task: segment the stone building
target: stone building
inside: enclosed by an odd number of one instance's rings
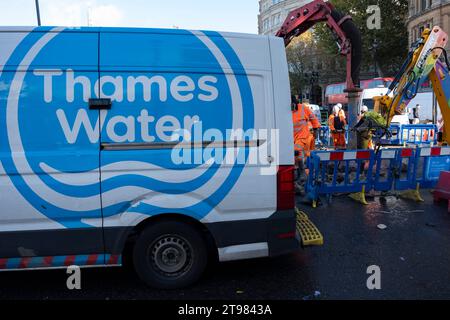
[[[412,43],[418,39],[425,28],[431,28],[437,25],[441,27],[445,31],[450,35],[450,0],[409,0],[409,16],[407,22],[407,26],[409,33],[409,43]],[[450,51],[450,41],[446,48]]]
[[[259,34],[270,35],[274,35],[278,30],[281,26],[290,11],[294,9],[302,6],[312,1],[310,0],[259,0],[259,5],[260,7],[258,19],[258,26]]]

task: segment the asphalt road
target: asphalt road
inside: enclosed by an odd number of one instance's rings
[[[324,205],[315,210],[301,206],[324,234],[325,246],[306,248],[287,256],[277,258],[219,264],[211,267],[200,283],[189,289],[173,291],[159,291],[148,288],[142,284],[131,269],[114,268],[106,269],[86,269],[82,271],[82,290],[70,292],[65,285],[67,277],[64,270],[0,273],[0,299],[162,299],[166,300],[185,299],[285,299],[294,300],[309,299],[317,291],[317,299],[450,299],[450,216],[447,212],[445,203],[434,205],[428,191],[422,191],[427,202],[419,204],[390,197],[384,202],[377,198],[371,199],[370,206],[364,207],[344,197],[335,198],[331,206]],[[378,265],[381,269],[381,290],[371,291],[366,288],[367,268],[371,265]],[[388,229],[380,230],[377,226],[384,223]]]

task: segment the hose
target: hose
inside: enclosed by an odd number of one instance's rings
[[[442,51],[444,59],[445,62],[448,70],[450,71],[450,63],[446,49],[442,47],[436,47],[431,50],[432,51],[433,51],[437,49],[443,50]]]
[[[341,28],[349,39],[351,43],[352,52],[351,53],[352,60],[351,69],[351,74],[352,80],[355,86],[358,87],[360,86],[360,73],[362,61],[362,44],[361,33],[359,29],[355,23],[350,19],[348,19],[341,24]],[[344,14],[335,9],[331,11],[332,18],[337,22],[342,20],[345,16]]]

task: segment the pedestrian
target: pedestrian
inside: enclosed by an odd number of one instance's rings
[[[293,112],[297,110],[297,107],[299,102],[296,96],[295,95],[291,95],[291,111]]]
[[[438,130],[437,135],[438,133],[438,139],[437,139],[440,145],[443,140],[444,122],[442,115],[439,119],[438,117],[437,124]]]
[[[416,106],[412,109],[413,117],[413,123],[411,124],[418,124],[420,123],[420,119],[419,112],[421,108],[420,104],[416,104]]]
[[[438,118],[437,123],[438,130],[439,132],[443,132],[444,126],[444,121],[442,116]]]
[[[334,146],[336,150],[339,149],[346,149],[345,130],[345,126],[347,125],[345,117],[342,113],[338,104],[333,107],[333,111],[329,118],[329,127],[332,134]]]

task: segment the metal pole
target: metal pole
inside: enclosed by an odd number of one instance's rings
[[[36,11],[37,17],[38,26],[41,26],[40,12],[39,5],[39,0],[35,0]]]
[[[433,124],[437,124],[438,115],[437,114],[437,98],[433,89],[432,100],[432,118]]]
[[[346,149],[353,150],[357,150],[357,139],[356,132],[350,130],[357,124],[359,105],[360,94],[363,90],[359,88],[355,88],[351,90],[344,90],[348,95],[348,117],[349,119],[348,124],[349,128],[348,139],[349,139],[348,144],[348,148]]]

